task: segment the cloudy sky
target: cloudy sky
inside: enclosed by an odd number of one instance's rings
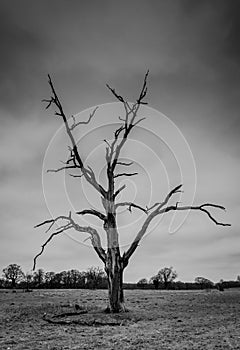
[[[221,278],[234,280],[240,272],[240,226],[238,217],[240,208],[238,179],[240,174],[240,117],[240,52],[239,47],[240,3],[232,0],[118,1],[24,1],[0,0],[0,25],[1,46],[0,65],[0,239],[0,269],[11,263],[19,263],[25,271],[31,271],[33,258],[47,237],[43,229],[33,229],[34,225],[54,215],[67,214],[73,207],[80,211],[87,205],[99,207],[99,201],[84,183],[60,174],[46,174],[46,168],[59,168],[59,160],[66,160],[68,140],[62,135],[61,122],[50,110],[46,111],[41,100],[49,96],[47,73],[51,74],[68,116],[92,107],[115,101],[104,85],[108,82],[131,101],[137,97],[145,71],[150,69],[148,103],[154,110],[142,110],[148,117],[133,136],[123,156],[136,160],[135,168],[141,173],[135,181],[127,179],[128,188],[123,195],[144,205],[164,199],[169,187],[184,181],[184,192],[181,200],[185,205],[191,199],[196,185],[195,204],[209,202],[223,204],[228,210],[212,212],[219,221],[232,223],[231,228],[217,226],[202,213],[191,212],[187,217],[178,218],[182,224],[177,231],[171,232],[172,217],[157,221],[134,255],[125,273],[125,280],[134,282],[143,277],[149,278],[163,266],[173,266],[177,271],[179,280],[191,281],[198,275],[217,281]],[[37,267],[57,271],[73,268],[84,270],[91,266],[101,266],[101,262],[89,246],[82,244],[86,236],[78,237],[73,233],[55,239],[39,259]],[[101,147],[103,138],[109,138],[112,132],[113,123],[118,121],[119,105],[108,105],[100,109],[90,127],[83,130],[79,142],[85,159],[98,169],[99,178],[104,182],[104,154]],[[123,212],[119,219],[120,232],[123,245],[129,243],[144,219],[140,214]],[[87,117],[88,110],[81,117]],[[194,172],[196,168],[197,183]]]

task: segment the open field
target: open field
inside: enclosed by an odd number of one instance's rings
[[[8,350],[30,350],[97,349],[145,349],[171,350],[176,349],[202,350],[219,349],[240,349],[240,290],[233,289],[222,292],[216,291],[172,291],[138,290],[125,290],[126,304],[130,312],[119,315],[111,315],[103,313],[107,300],[107,290],[35,290],[31,293],[24,293],[18,289],[17,294],[10,291],[0,290],[0,350]],[[75,304],[79,306],[76,311]]]

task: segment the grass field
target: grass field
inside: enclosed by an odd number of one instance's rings
[[[125,290],[126,304],[130,312],[118,315],[110,315],[103,312],[107,302],[107,290],[35,290],[31,293],[24,293],[19,290],[15,294],[10,291],[0,290],[0,350],[7,350],[18,349],[29,350],[98,349],[146,349],[167,350],[180,349],[198,350],[223,349],[240,349],[240,290],[233,289],[220,292],[216,290],[210,291],[175,291],[141,290]],[[75,305],[79,306],[77,311]]]

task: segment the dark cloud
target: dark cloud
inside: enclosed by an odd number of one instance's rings
[[[126,4],[113,1],[70,1],[43,1],[35,3],[25,0],[20,2],[14,1],[2,2],[0,28],[2,48],[0,61],[1,69],[0,101],[2,108],[24,112],[32,106],[36,106],[46,91],[45,78],[48,72],[52,73],[70,97],[68,106],[74,106],[77,96],[81,95],[84,107],[91,105],[91,99],[95,99],[97,104],[103,98],[107,99],[107,93],[102,91],[105,83],[110,81],[125,89],[127,95],[132,99],[132,91],[148,67],[153,77],[159,76],[165,85],[164,77],[174,85],[188,82],[189,87],[206,78],[222,79],[223,84],[233,76],[233,69],[227,65],[225,59],[231,56],[235,61],[238,51],[237,39],[239,22],[236,1],[176,1],[172,2],[160,1],[132,1]]]
[[[36,78],[42,71],[42,56],[47,49],[47,45],[41,37],[41,34],[33,31],[31,27],[29,28],[23,26],[25,19],[20,12],[17,22],[7,9],[5,9],[1,11],[0,20],[0,38],[1,44],[0,69],[0,102],[2,110],[9,110],[20,115],[30,108],[35,101],[36,95],[38,91],[38,86]]]

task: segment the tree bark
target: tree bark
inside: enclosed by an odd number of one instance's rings
[[[120,252],[118,247],[114,248],[110,248],[108,249],[106,265],[105,269],[107,274],[108,282],[108,289],[109,303],[107,308],[107,312],[116,313],[127,311],[126,310],[124,302],[123,281],[123,272],[124,270],[121,257]]]

